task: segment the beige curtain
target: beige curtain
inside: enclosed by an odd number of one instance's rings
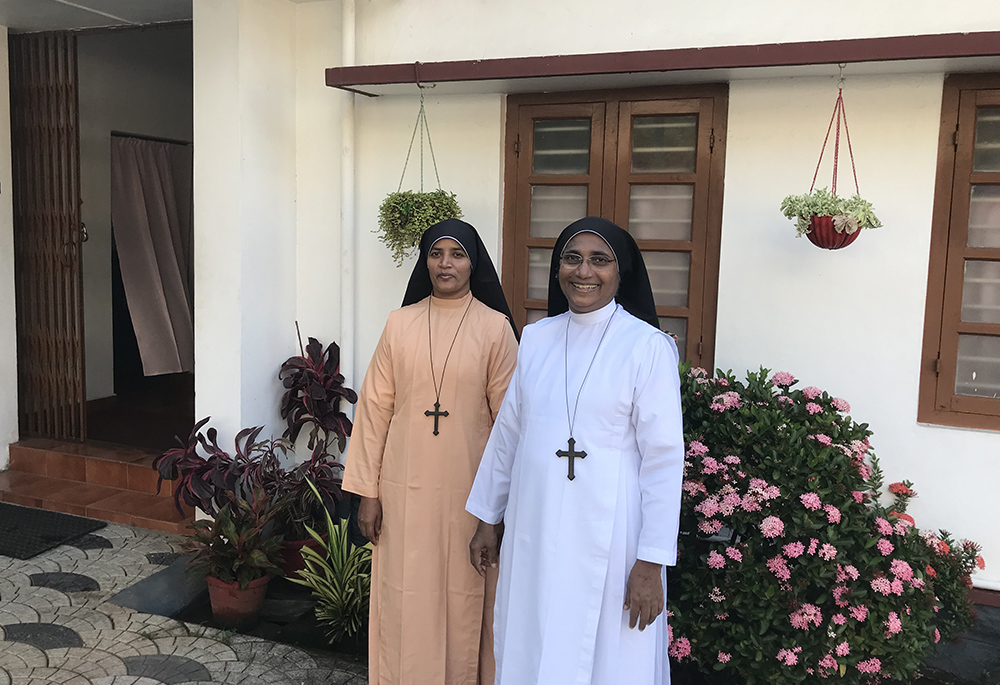
[[[112,221],[126,297],[142,360],[144,375],[149,376],[193,370],[193,323],[192,202],[192,150],[190,146],[122,136],[111,136],[112,197]]]

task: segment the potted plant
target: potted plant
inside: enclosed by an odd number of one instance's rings
[[[455,194],[439,188],[430,192],[399,191],[388,194],[379,207],[379,216],[378,229],[379,239],[391,250],[393,258],[397,266],[402,265],[404,259],[412,254],[419,244],[421,237],[427,228],[443,220],[462,217],[462,211],[458,204]]]
[[[204,576],[208,585],[213,617],[223,627],[243,627],[253,622],[261,609],[269,580],[272,576],[282,574],[279,567],[282,537],[275,530],[273,518],[277,508],[259,488],[254,490],[248,500],[231,495],[213,519],[197,520],[191,524],[193,532],[187,545],[188,550],[196,553],[189,563],[189,570],[194,574]]]
[[[874,229],[883,225],[874,213],[872,204],[855,194],[848,198],[841,197],[825,188],[820,188],[801,195],[789,195],[781,202],[781,211],[786,218],[795,220],[797,237],[806,236],[813,244],[826,249],[837,249],[845,247],[855,241],[863,228]]]
[[[351,543],[346,522],[337,523],[327,512],[322,533],[307,527],[315,546],[303,550],[305,569],[299,573],[299,578],[289,578],[293,582],[310,588],[317,602],[316,615],[318,621],[326,626],[327,636],[331,644],[354,643],[355,651],[363,651],[370,596],[371,562],[371,545],[356,546]],[[312,487],[312,495],[315,501],[320,497],[319,491]]]

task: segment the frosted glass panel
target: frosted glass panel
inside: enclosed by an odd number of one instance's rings
[[[973,163],[974,172],[991,172],[1000,171],[1000,108],[979,108],[977,111]]]
[[[686,347],[687,319],[683,318],[665,317],[659,317],[660,329],[671,335],[675,336],[680,359],[683,361],[686,359]]]
[[[973,323],[1000,323],[1000,262],[996,262],[973,260],[966,260],[965,265],[962,308],[962,321]]]
[[[697,115],[669,115],[667,116],[648,116],[634,117],[632,121],[632,172],[637,173],[691,173],[695,171],[697,136]]]
[[[686,307],[688,303],[688,290],[690,266],[690,254],[686,252],[643,252],[643,257],[648,272],[656,306]]]
[[[529,248],[528,284],[527,293],[528,299],[547,300],[549,275],[552,249],[546,248]]]
[[[534,174],[587,174],[589,170],[589,157],[591,133],[591,119],[578,120],[534,120],[534,128],[532,166]]]
[[[556,238],[563,229],[574,221],[587,216],[587,202],[588,190],[587,186],[564,186],[532,185],[531,190],[531,202],[529,232],[530,237]]]
[[[959,340],[955,387],[955,394],[993,398],[1000,397],[1000,337],[973,335],[960,335]]]
[[[533,323],[542,319],[547,316],[547,311],[543,310],[529,309],[526,311],[528,324]]]
[[[676,240],[687,241],[691,239],[694,185],[632,185],[630,189],[629,223],[628,230],[636,240]]]
[[[1000,248],[1000,185],[972,185],[969,212],[968,239],[967,243],[969,247]]]

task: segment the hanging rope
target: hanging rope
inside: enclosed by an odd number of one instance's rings
[[[835,142],[833,164],[832,189],[833,195],[837,192],[840,140],[841,119],[843,119],[843,125],[851,162],[856,194],[860,195],[860,192],[847,121],[843,98],[843,89],[842,84],[838,91],[838,95],[821,151],[810,189],[810,193],[814,189],[831,131],[836,121]]]
[[[426,116],[424,104],[424,97],[421,92],[420,101],[420,106],[408,149],[401,178],[397,190],[399,193],[401,189],[412,150],[413,144],[419,130],[420,136],[420,192],[423,192],[424,186],[424,135],[426,131],[427,144],[431,157],[438,189],[441,189],[441,184]]]

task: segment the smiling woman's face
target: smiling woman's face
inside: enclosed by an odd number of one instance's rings
[[[617,292],[619,285],[618,269],[613,252],[606,242],[598,235],[588,232],[583,232],[572,238],[562,253],[558,277],[560,286],[567,299],[570,309],[576,313],[584,313],[598,310],[611,302]]]

